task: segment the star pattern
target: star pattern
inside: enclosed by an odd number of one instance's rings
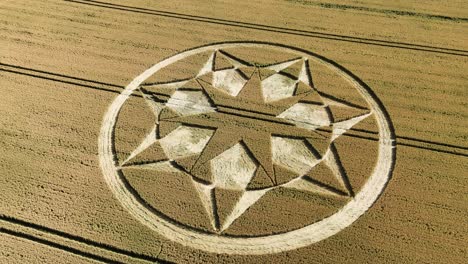
[[[139,90],[155,116],[155,127],[129,157],[120,164],[120,168],[137,167],[160,171],[179,171],[190,177],[210,218],[214,233],[221,233],[268,192],[278,187],[289,188],[326,195],[352,197],[354,193],[333,144],[335,140],[355,125],[371,115],[371,111],[336,99],[315,87],[307,58],[297,58],[266,66],[256,66],[221,50],[211,53],[202,69],[193,78],[164,84],[142,85]],[[235,192],[238,198],[223,216],[220,212],[221,205],[217,204],[216,194],[225,190]]]

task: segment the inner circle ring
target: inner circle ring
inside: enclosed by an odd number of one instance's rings
[[[163,236],[182,245],[209,252],[221,254],[241,254],[246,255],[275,253],[303,247],[330,237],[350,225],[366,212],[378,198],[383,191],[392,174],[396,154],[394,129],[385,109],[369,87],[350,72],[336,63],[317,54],[297,48],[279,44],[264,42],[225,42],[212,44],[191,49],[167,58],[148,69],[133,80],[111,104],[104,117],[98,141],[99,161],[105,180],[112,192],[125,208],[136,218],[148,227]],[[113,142],[114,129],[119,111],[127,99],[142,82],[161,69],[184,58],[203,52],[219,49],[240,47],[257,48],[266,48],[290,53],[306,57],[322,64],[339,74],[353,85],[367,102],[371,110],[375,114],[379,130],[377,163],[371,175],[360,191],[351,201],[334,214],[310,225],[291,231],[279,234],[255,237],[229,237],[204,233],[184,227],[156,214],[148,208],[134,192],[116,166]]]

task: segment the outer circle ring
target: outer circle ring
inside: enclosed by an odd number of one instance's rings
[[[100,165],[107,183],[114,195],[131,214],[151,229],[171,240],[186,246],[205,251],[222,254],[270,254],[300,248],[322,240],[334,235],[354,222],[371,207],[383,191],[392,174],[396,154],[394,130],[389,116],[381,103],[368,86],[348,70],[332,61],[314,53],[292,47],[279,44],[263,42],[225,42],[203,46],[188,50],[163,60],[150,68],[134,79],[112,103],[104,117],[98,143]],[[159,70],[179,60],[195,54],[207,51],[234,47],[256,47],[273,49],[307,57],[326,66],[339,74],[353,85],[368,103],[371,109],[375,113],[379,129],[379,143],[377,164],[372,174],[359,193],[348,203],[333,215],[305,227],[284,233],[267,236],[253,237],[249,238],[229,237],[203,233],[189,229],[167,219],[159,216],[150,210],[136,197],[123,176],[116,167],[114,155],[113,140],[114,129],[119,111],[127,99],[142,82]]]

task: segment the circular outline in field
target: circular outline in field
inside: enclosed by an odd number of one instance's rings
[[[223,42],[200,47],[188,50],[166,59],[156,64],[134,79],[113,102],[105,115],[99,138],[99,154],[100,164],[106,181],[113,193],[122,204],[133,216],[153,230],[167,238],[183,245],[209,252],[224,254],[264,254],[275,253],[303,247],[330,237],[350,225],[366,212],[378,198],[383,191],[392,174],[396,151],[394,146],[395,138],[392,124],[386,111],[381,103],[366,84],[346,69],[332,61],[314,53],[285,45],[263,42]],[[204,233],[181,226],[157,215],[148,208],[134,192],[116,166],[113,142],[114,129],[119,111],[127,99],[140,84],[154,73],[167,66],[186,57],[207,51],[226,48],[238,48],[247,47],[268,48],[307,57],[326,66],[339,74],[353,85],[367,102],[375,114],[379,129],[379,144],[378,159],[372,174],[356,196],[336,213],[319,221],[304,227],[284,233],[257,237],[228,237]]]

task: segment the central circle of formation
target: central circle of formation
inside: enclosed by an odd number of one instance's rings
[[[316,54],[295,48],[270,43],[236,42],[208,45],[183,52],[158,63],[133,80],[111,105],[104,119],[99,142],[100,162],[106,181],[117,198],[131,214],[154,231],[181,244],[206,251],[231,254],[265,254],[295,249],[328,238],[351,224],[373,204],[383,190],[391,175],[394,152],[392,127],[384,110],[369,88],[338,65]],[[330,214],[301,227],[271,235],[234,236],[229,234],[229,228],[268,194],[282,189],[291,190],[340,199],[344,202]],[[210,222],[208,230],[193,227],[163,213],[145,200],[126,178],[125,169],[138,169],[172,177],[188,177]],[[361,124],[369,124],[373,121],[378,132],[374,168],[359,177],[366,179],[358,186],[341,161],[340,156],[354,153],[338,153],[337,142]],[[154,115],[154,127],[142,138],[141,143],[123,158],[117,157],[114,135],[120,111],[127,100],[136,94]],[[173,66],[190,65],[194,70],[186,70],[188,78],[170,78],[162,82],[164,69],[171,75],[169,68]],[[266,54],[264,59],[275,59],[268,63],[259,62],[262,54]],[[195,60],[201,61],[201,65],[193,66]],[[336,96],[333,89],[345,97]]]

